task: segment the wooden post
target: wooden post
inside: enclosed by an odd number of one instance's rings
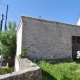
[[[0,75],[2,72],[1,68],[2,66],[2,48],[0,52],[1,53],[1,57],[0,64],[1,62],[0,69]],[[3,22],[4,18],[4,15],[2,14],[1,26],[1,31],[2,29]]]
[[[5,25],[5,30],[7,30],[6,23],[7,25],[7,21],[8,11],[8,6],[7,4],[6,14]]]

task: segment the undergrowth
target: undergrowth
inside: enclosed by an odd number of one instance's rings
[[[62,62],[54,64],[52,64],[48,62],[44,61],[40,61],[39,63],[38,61],[38,66],[40,66],[42,70],[42,79],[40,80],[80,80],[80,64],[79,64],[75,62]]]

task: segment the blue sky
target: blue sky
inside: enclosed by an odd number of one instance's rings
[[[48,19],[48,20],[59,21],[59,22],[65,22],[65,23],[69,23],[69,24],[76,24],[80,16],[80,0],[0,0],[0,2],[1,2],[7,5],[8,4],[9,6],[12,6],[8,8],[10,9],[8,13],[8,21],[16,21],[17,23],[17,25],[20,19],[20,17],[21,15],[32,16],[32,17],[35,17],[38,18],[40,15],[42,19]],[[5,15],[5,12],[6,12],[6,6],[3,5],[0,3],[0,14],[2,14],[3,13]],[[1,15],[0,15],[0,19],[1,19]],[[21,10],[21,12],[19,11],[18,10]],[[16,9],[13,9],[13,8],[16,8]],[[11,7],[13,7],[12,9]],[[17,11],[16,9],[18,9]],[[10,11],[10,10],[12,10]],[[12,13],[11,12],[12,11]],[[12,14],[12,13],[14,13]],[[15,14],[13,15],[13,14]],[[6,21],[4,20],[4,21]],[[14,16],[15,15],[15,16]],[[16,17],[15,17],[16,16]]]

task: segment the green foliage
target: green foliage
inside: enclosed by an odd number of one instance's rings
[[[13,69],[8,67],[4,67],[6,68],[2,68],[2,74],[5,74],[13,72]]]
[[[67,63],[69,62],[63,62],[55,64],[51,64],[47,62],[43,61],[40,61],[38,64],[42,70],[42,77],[43,75],[42,80],[79,80],[80,78],[80,64],[78,64],[75,62]]]
[[[22,58],[26,57],[27,51],[26,49],[23,49],[21,55],[20,53],[19,58]]]
[[[10,59],[14,58],[16,51],[16,23],[14,22],[9,22],[8,25],[7,30],[3,31],[0,31],[0,41],[2,45],[1,48],[2,46],[3,51],[3,55],[8,58]]]

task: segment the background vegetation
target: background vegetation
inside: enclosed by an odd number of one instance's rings
[[[3,67],[1,73],[2,71],[2,75],[5,74],[13,72],[13,69],[8,67]]]
[[[5,58],[12,59],[15,57],[16,49],[16,23],[14,22],[9,22],[7,28],[8,29],[4,31],[0,31],[0,43],[1,45],[0,46],[2,49],[3,54]]]
[[[43,75],[42,80],[80,80],[80,64],[79,64],[75,62],[62,62],[54,64],[48,63],[50,62],[41,61],[37,64],[41,67],[42,71],[42,77]]]

